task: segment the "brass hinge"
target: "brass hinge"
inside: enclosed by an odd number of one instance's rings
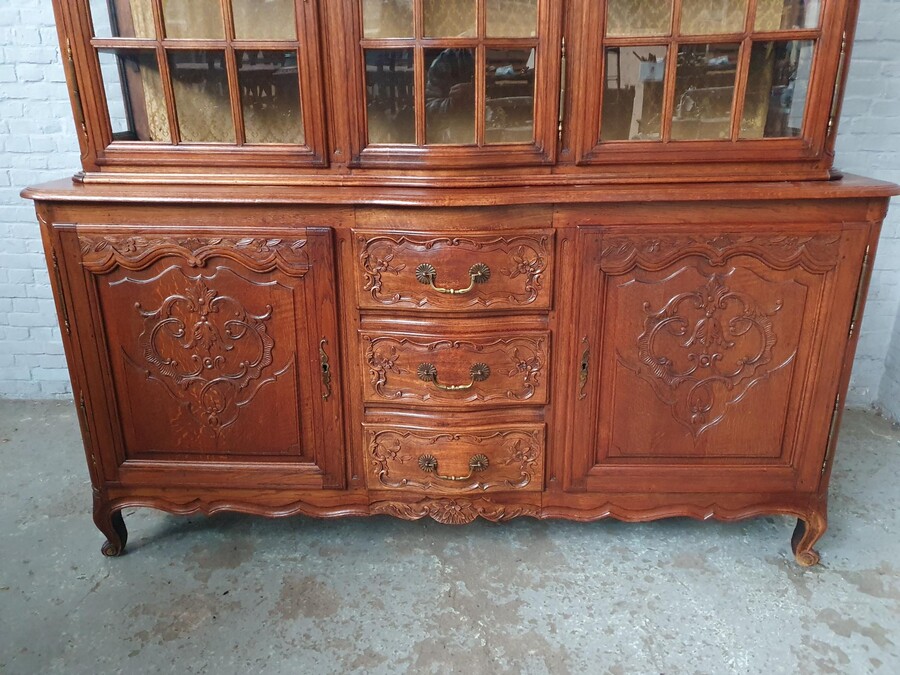
[[[558,137],[560,143],[562,141],[563,132],[564,126],[564,114],[567,71],[567,54],[565,37],[563,36],[561,42],[560,82],[559,93]]]
[[[838,105],[841,99],[841,83],[846,65],[847,31],[843,31],[842,36],[841,47],[835,88],[831,105],[827,131],[827,136],[831,136],[833,132],[836,121]]]
[[[69,38],[66,38],[66,55],[69,74],[69,80],[71,85],[76,117],[76,122],[80,127],[83,134],[87,137],[87,129],[82,100],[72,48]]]
[[[821,470],[821,475],[824,475],[834,451],[835,436],[837,431],[837,423],[842,404],[840,392],[836,398],[826,447],[826,451]]]
[[[60,272],[58,258],[55,249],[51,250],[52,267],[58,291],[59,303],[61,310],[63,325],[67,335],[71,335],[71,330],[63,284]]]
[[[870,255],[871,245],[867,245],[863,260],[862,267],[852,314],[849,333],[849,338],[852,339],[855,333],[860,318],[863,302],[863,298],[865,286],[865,282]]]

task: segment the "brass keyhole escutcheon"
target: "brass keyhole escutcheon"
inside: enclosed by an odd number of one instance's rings
[[[422,263],[416,268],[415,273],[417,281],[424,285],[428,285],[434,290],[440,293],[451,295],[463,295],[472,291],[476,284],[483,284],[488,282],[491,276],[491,271],[488,265],[484,263],[477,263],[471,266],[469,270],[470,282],[466,288],[460,289],[453,289],[440,287],[436,285],[437,275],[437,271],[435,267],[428,263]]]

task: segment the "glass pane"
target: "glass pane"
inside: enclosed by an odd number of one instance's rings
[[[606,75],[601,124],[601,141],[640,140],[660,140],[661,133],[667,48],[663,46],[611,48],[606,50]]]
[[[224,24],[219,0],[163,0],[163,12],[166,37],[176,39],[225,39]]]
[[[810,41],[755,42],[752,51],[749,77],[741,128],[741,138],[797,137],[801,135],[813,56],[814,42]]]
[[[758,4],[755,23],[755,31],[767,31],[817,28],[819,24],[820,8],[820,0],[758,0]]]
[[[607,35],[618,36],[669,35],[671,26],[672,0],[608,0]]]
[[[536,36],[537,18],[537,0],[486,0],[486,33],[488,37],[532,37]]]
[[[235,34],[236,39],[281,40],[297,40],[297,33],[294,0],[232,0]]]
[[[414,98],[414,58],[412,49],[365,49],[368,134],[368,143],[373,144],[416,144]]]
[[[426,97],[426,144],[471,144],[475,142],[475,49],[425,49],[425,60],[427,69],[425,99]]]
[[[532,143],[534,139],[534,50],[496,50],[488,49],[486,56],[485,143]]]
[[[423,0],[424,20],[424,35],[430,37],[471,37],[476,35],[476,0]]]
[[[297,51],[237,51],[236,55],[246,142],[254,144],[273,143],[304,144],[304,131],[301,109]]]
[[[728,139],[731,133],[731,114],[735,84],[739,44],[712,44],[708,45],[683,45],[679,47],[676,76],[674,110],[671,138],[676,140]]]
[[[114,140],[171,142],[168,116],[155,50],[101,50],[98,54],[99,62],[111,120]]]
[[[700,35],[730,33],[742,33],[744,29],[748,0],[683,0],[681,18],[680,33],[686,35]]]
[[[184,142],[211,142],[234,143],[235,139],[227,76],[223,51],[179,50],[169,52],[169,64],[181,137]]]
[[[414,37],[413,6],[413,0],[363,0],[364,38],[403,38]]]
[[[95,37],[107,37],[156,38],[152,9],[152,0],[90,0],[90,8]]]

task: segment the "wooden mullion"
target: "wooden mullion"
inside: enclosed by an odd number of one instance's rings
[[[682,7],[682,0],[674,0],[671,20],[670,35],[667,41],[668,47],[666,69],[664,84],[661,126],[661,140],[664,144],[670,142],[672,125],[675,103],[675,87],[677,72],[677,61],[679,40],[675,37],[679,26]]]
[[[152,0],[152,7],[155,31],[157,36],[156,49],[161,81],[169,123],[170,133],[170,140],[173,145],[179,145],[181,141],[180,130],[177,117],[177,111],[170,72],[167,52],[163,45],[165,34],[162,7],[162,0]]]
[[[424,49],[422,45],[424,32],[424,0],[414,0],[414,109],[416,146],[425,146],[426,136],[425,89],[425,60]]]
[[[224,51],[229,92],[229,98],[231,106],[236,145],[241,146],[245,144],[245,132],[243,120],[243,111],[235,50],[234,46],[235,32],[231,0],[220,0],[225,27],[226,43],[224,47]]]
[[[745,35],[740,48],[736,74],[735,87],[732,104],[732,122],[730,135],[732,142],[736,142],[740,136],[740,131],[746,98],[747,89],[749,85],[749,74],[753,45],[752,32],[759,0],[749,0],[745,20]]]
[[[486,46],[482,44],[476,47],[475,70],[475,80],[474,84],[475,88],[475,142],[478,147],[483,147],[485,143],[486,111]]]

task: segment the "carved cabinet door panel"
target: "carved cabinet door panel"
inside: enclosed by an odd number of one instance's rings
[[[94,388],[91,404],[96,427],[104,419],[110,428],[108,441],[100,444],[108,479],[147,483],[192,480],[243,488],[286,484],[301,487],[341,487],[344,480],[332,231],[310,228],[275,234],[188,234],[177,232],[60,226],[56,227],[63,243],[70,283],[84,288],[85,316],[78,315],[77,328],[81,342],[95,349],[97,377],[104,383]],[[95,394],[105,389],[105,401]]]
[[[582,259],[578,329],[580,378],[576,383],[569,488],[574,490],[687,492],[815,490],[821,472],[866,241],[865,228],[835,226],[799,236],[742,230],[702,236],[682,231],[637,234],[587,228],[580,232]]]

